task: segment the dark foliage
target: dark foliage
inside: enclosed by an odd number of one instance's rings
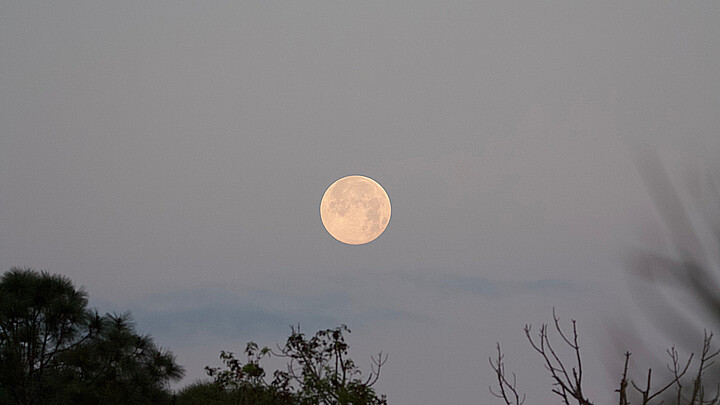
[[[87,307],[87,295],[84,291],[75,289],[68,278],[31,270],[13,269],[4,274],[0,282],[0,384],[9,397],[22,404],[37,404],[50,390],[46,376],[48,370],[53,368],[58,355],[75,348],[91,337],[97,328]]]
[[[214,384],[222,390],[236,394],[241,399],[239,404],[331,404],[378,405],[387,403],[385,396],[378,396],[372,387],[378,379],[380,370],[386,359],[381,352],[373,361],[373,369],[366,379],[361,378],[361,372],[348,356],[348,346],[342,333],[351,331],[344,325],[337,328],[318,331],[314,336],[308,337],[294,327],[284,346],[278,348],[276,352],[267,347],[260,348],[253,342],[248,343],[245,350],[246,362],[236,359],[232,352],[222,352],[220,357],[225,365],[222,369],[205,367],[209,375],[214,378]],[[261,364],[262,358],[273,355],[288,359],[287,370],[276,370],[271,381],[267,381],[265,371]]]
[[[196,404],[211,405],[242,404],[242,393],[236,391],[224,389],[214,382],[204,381],[189,384],[178,392],[175,398],[174,405],[198,405]]]
[[[146,404],[166,402],[170,399],[167,388],[167,383],[181,379],[185,370],[176,364],[173,354],[157,347],[149,335],[140,335],[135,332],[129,314],[115,315],[108,314],[101,318],[99,332],[82,345],[60,357],[56,376],[59,384],[63,386],[62,394],[65,401],[80,404],[123,404]]]
[[[87,294],[81,290],[76,290],[68,278],[28,269],[13,269],[4,274],[0,282],[0,403],[19,404],[69,403],[80,404],[139,404],[162,403],[170,400],[167,383],[182,377],[184,370],[176,364],[172,354],[156,347],[150,336],[137,334],[128,314],[101,316],[87,309]]]

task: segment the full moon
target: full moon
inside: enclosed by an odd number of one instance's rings
[[[357,175],[352,175],[337,180],[328,188],[322,198],[320,205],[320,213],[322,222],[328,233],[340,242],[352,245],[366,244],[376,239],[386,228],[389,222],[391,214],[391,206],[389,198],[384,189],[376,182],[368,177]]]

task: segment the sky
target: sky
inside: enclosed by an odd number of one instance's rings
[[[577,318],[588,376],[586,392],[600,403],[612,403],[624,350],[642,352],[665,343],[644,317],[628,274],[627,255],[635,249],[669,250],[669,235],[637,169],[636,149],[652,150],[680,191],[689,170],[707,171],[719,179],[720,135],[720,2],[648,2],[362,1],[120,1],[25,2],[0,0],[0,271],[26,266],[66,275],[88,292],[91,305],[103,311],[132,311],[138,328],[175,353],[188,374],[178,387],[205,376],[204,365],[219,365],[220,350],[241,351],[248,340],[270,345],[284,342],[293,323],[309,333],[347,323],[352,356],[363,370],[370,370],[370,356],[381,350],[390,357],[375,388],[395,404],[498,403],[487,390],[494,378],[488,362],[498,340],[530,403],[552,402],[549,377],[523,336],[523,325],[551,322],[553,306],[565,324]],[[354,173],[371,177],[384,187],[392,202],[392,218],[384,234],[368,245],[348,246],[333,239],[322,226],[318,207],[325,189],[337,179]],[[650,338],[617,342],[617,330],[633,329]]]

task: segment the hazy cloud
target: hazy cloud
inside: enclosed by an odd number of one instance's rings
[[[220,289],[209,288],[176,291],[162,294],[151,294],[137,301],[121,304],[91,297],[89,305],[101,312],[119,313],[130,311],[140,331],[149,332],[164,344],[185,345],[204,337],[223,339],[254,339],[260,336],[287,334],[291,325],[301,325],[302,329],[309,332],[346,324],[357,327],[373,322],[413,317],[410,313],[380,306],[361,309],[353,308],[344,294],[327,294],[291,297],[271,292],[258,290],[243,295]]]
[[[451,276],[441,278],[441,286],[454,290],[484,296],[491,296],[514,294],[520,294],[529,292],[542,293],[553,293],[579,291],[583,288],[579,285],[568,281],[557,279],[544,279],[529,281],[513,281],[491,280],[484,277]]]

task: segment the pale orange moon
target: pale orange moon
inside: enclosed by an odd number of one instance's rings
[[[368,177],[357,175],[352,175],[337,180],[328,188],[322,198],[320,205],[320,213],[322,222],[328,233],[340,242],[352,245],[358,245],[368,243],[376,239],[386,228],[390,220],[391,212],[391,206],[389,198],[384,189],[376,182]]]

